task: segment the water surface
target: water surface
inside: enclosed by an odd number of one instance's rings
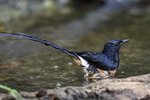
[[[71,85],[76,86],[80,86],[84,84],[82,68],[75,65],[69,57],[49,47],[27,40],[22,40],[14,38],[1,38],[0,41],[0,83],[2,83],[19,90],[24,90],[31,91],[44,88],[52,88],[56,87],[56,84],[60,84],[63,86]],[[116,16],[111,20],[106,22],[104,25],[100,24],[88,34],[81,37],[74,37],[74,39],[78,41],[72,43],[72,40],[67,40],[56,36],[53,39],[54,33],[46,34],[32,34],[38,36],[39,36],[45,39],[48,39],[71,50],[84,51],[101,51],[105,42],[111,39],[117,38],[126,39],[126,38],[130,39],[129,43],[125,44],[121,49],[120,54],[121,63],[119,68],[121,72],[117,77],[123,78],[125,77],[138,75],[145,74],[150,72],[150,65],[149,61],[150,57],[150,31],[149,27],[150,23],[150,14],[134,15],[125,14],[121,14]],[[28,30],[29,33],[36,32],[37,29],[33,25],[32,29]],[[43,27],[41,31],[44,31]]]

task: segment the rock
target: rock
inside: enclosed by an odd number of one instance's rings
[[[146,74],[148,75],[143,75],[126,78],[120,79],[106,79],[102,80],[83,86],[78,87],[74,86],[69,86],[56,89],[52,90],[44,90],[37,92],[20,92],[25,99],[26,100],[40,100],[38,99],[45,100],[150,100],[150,74]],[[6,98],[8,96],[5,94],[0,94],[3,98]],[[38,97],[37,95],[38,93]],[[40,93],[40,97],[39,95]]]
[[[47,93],[47,91],[43,90],[39,91],[38,92],[36,95],[37,98],[44,97]]]
[[[61,88],[57,90],[56,91],[54,95],[61,100],[77,100],[75,99],[82,100],[88,100],[86,99],[93,100],[102,100],[100,99],[109,100],[131,100],[142,99],[146,100],[150,99],[150,74],[146,75],[145,75],[134,77],[132,77],[124,79],[107,79],[99,81],[95,83],[90,84],[82,87],[67,87]]]

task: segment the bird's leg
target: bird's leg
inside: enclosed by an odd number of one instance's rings
[[[111,70],[113,71],[109,71],[111,77],[115,77],[117,71],[115,70]]]
[[[98,67],[97,69],[100,75],[100,77],[104,78],[108,78],[109,77],[109,73],[107,71],[99,69]]]

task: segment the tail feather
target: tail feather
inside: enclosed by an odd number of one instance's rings
[[[77,54],[68,50],[53,43],[49,41],[41,39],[37,37],[23,33],[10,33],[0,32],[0,37],[3,36],[12,36],[24,39],[26,39],[38,42],[43,44],[47,46],[50,46],[66,54],[76,58],[79,59]]]

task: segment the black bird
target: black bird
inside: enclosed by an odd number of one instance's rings
[[[41,39],[37,37],[23,33],[8,33],[2,32],[1,31],[0,36],[12,36],[24,39],[28,39],[34,41],[39,42],[47,46],[50,46],[68,55],[73,58],[74,62],[78,65],[82,66],[84,70],[85,74],[85,78],[105,78],[113,76],[116,72],[119,66],[119,50],[122,45],[123,44],[129,41],[128,40],[128,39],[123,40],[119,39],[115,39],[107,42],[104,46],[104,50],[103,48],[102,52],[91,52],[81,51],[83,52],[70,51],[51,42],[46,40]]]

